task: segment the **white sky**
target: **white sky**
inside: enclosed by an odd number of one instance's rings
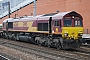
[[[0,1],[4,1],[2,0],[0,0]]]

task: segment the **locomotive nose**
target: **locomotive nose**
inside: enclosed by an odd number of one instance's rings
[[[82,37],[83,33],[83,28],[81,27],[68,27],[70,28],[66,27],[66,29],[64,26],[62,33],[63,38],[70,39],[78,39]]]

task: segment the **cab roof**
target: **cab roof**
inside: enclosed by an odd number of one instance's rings
[[[23,17],[19,18],[21,17],[15,18],[10,18],[3,21],[4,22],[8,22],[6,21],[10,22],[21,21],[28,21],[32,20],[30,21],[35,20],[49,20],[50,17],[52,17],[52,19],[62,19],[67,15],[73,16],[77,16],[81,18],[82,19],[83,19],[81,15],[74,11],[71,11],[67,12],[63,12],[57,13],[45,14],[34,16],[29,16]]]

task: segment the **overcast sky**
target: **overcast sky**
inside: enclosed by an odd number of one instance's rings
[[[0,0],[1,1],[3,0]]]

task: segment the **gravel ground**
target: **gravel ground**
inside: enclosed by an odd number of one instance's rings
[[[83,47],[79,49],[81,50],[74,50],[76,51],[70,50],[71,51],[63,50],[59,50],[51,48],[47,49],[49,48],[40,46],[27,43],[23,42],[11,41],[13,40],[0,39],[0,54],[12,60],[51,60],[53,59],[46,58],[40,55],[41,56],[37,55],[36,55],[33,53],[31,53],[35,51],[31,51],[33,48],[38,49],[36,50],[40,49],[38,50],[44,50],[50,52],[52,52],[56,54],[59,54],[59,58],[61,54],[62,55],[69,56],[70,55],[72,57],[76,57],[80,59],[80,60],[84,59],[82,60],[88,60],[87,57],[89,55],[85,55],[90,53],[90,48]],[[41,52],[36,51],[36,53],[42,54],[41,53]],[[66,59],[68,58],[64,59],[61,57],[61,60],[66,60],[68,60]],[[7,47],[10,45],[12,47]],[[21,51],[24,49],[25,49],[25,51]],[[55,58],[54,56],[56,55],[51,56]],[[17,47],[17,48],[13,48],[13,47]],[[25,52],[26,51],[28,50],[28,52]],[[17,49],[18,47],[20,49]],[[31,52],[29,53],[30,50]],[[50,55],[45,55],[48,56]],[[60,60],[60,58],[58,59],[59,60]],[[46,52],[45,54],[47,54]],[[29,48],[26,48],[27,47]],[[83,50],[85,51],[82,51]]]
[[[0,45],[0,52],[9,56],[10,57],[6,57],[8,58],[12,57],[17,58],[15,59],[10,58],[12,59],[10,60],[49,60],[47,59],[46,59],[40,56],[40,57],[34,54],[31,54],[25,53],[21,51],[10,48]]]

